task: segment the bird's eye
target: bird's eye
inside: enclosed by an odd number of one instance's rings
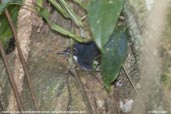
[[[73,53],[77,54],[75,53],[77,53],[77,49],[75,48],[73,48]]]

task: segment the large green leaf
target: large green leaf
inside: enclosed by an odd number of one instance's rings
[[[109,39],[112,33],[113,32],[117,21],[123,6],[123,1],[125,0],[91,0],[88,7],[88,18],[90,26],[91,31],[95,41],[99,48],[102,50],[103,47]]]
[[[117,77],[124,60],[126,56],[127,50],[127,40],[128,34],[124,31],[126,30],[122,30],[115,32],[111,35],[110,39],[105,46],[103,51],[102,52],[102,73],[104,85],[106,89],[110,89],[111,83],[115,80],[116,80]]]

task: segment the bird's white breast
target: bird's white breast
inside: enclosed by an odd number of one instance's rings
[[[73,58],[77,63],[78,61],[78,57],[74,55]]]

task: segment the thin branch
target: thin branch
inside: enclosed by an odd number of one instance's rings
[[[120,99],[119,97],[118,88],[115,88],[113,95],[114,93],[113,97],[114,95],[114,100],[113,100],[116,107],[115,109],[116,109],[117,114],[121,114],[121,111],[119,105],[119,100],[120,102],[119,98]]]
[[[2,100],[1,95],[2,97],[2,92],[1,90],[0,97],[0,111],[4,111],[4,106],[3,108]],[[2,91],[2,86],[0,82],[0,88]]]
[[[77,70],[75,68],[74,71],[69,71],[71,74],[72,75],[75,77],[78,83],[78,85],[80,88],[83,98],[84,101],[86,105],[88,110],[88,114],[94,114],[93,110],[90,103],[89,99],[87,95],[87,93],[84,88],[84,86],[80,78],[80,76]]]
[[[0,101],[0,111],[4,111],[4,110],[1,100]]]
[[[68,100],[69,98],[67,106],[67,111],[70,111],[70,107],[72,103],[72,98],[71,89],[69,83],[69,76],[66,76],[66,80],[68,91],[68,98],[69,96]]]
[[[12,72],[9,66],[10,66],[8,62],[7,57],[3,48],[1,41],[0,42],[0,49],[4,64],[5,65],[8,76],[9,76],[10,84],[14,93],[14,97],[15,96],[17,102],[18,108],[21,114],[21,111],[24,111],[24,109],[22,105],[22,104],[18,90],[18,89],[15,82]]]
[[[27,69],[28,69],[27,66],[26,62],[23,55],[20,44],[18,38],[17,33],[15,29],[15,27],[13,23],[10,15],[7,9],[5,10],[5,14],[9,23],[10,27],[15,39],[16,43],[16,45],[18,53],[21,63],[23,67],[24,73],[25,71],[25,76],[28,83],[28,87],[30,91],[31,97],[34,105],[37,111],[39,111],[40,110],[38,104],[35,93],[34,92],[32,85],[33,85],[29,75],[29,73]]]
[[[105,113],[108,113],[109,111],[109,110],[108,107],[109,109],[107,99],[105,99],[104,102]]]
[[[134,46],[135,48],[134,44],[131,44],[130,46],[132,53],[132,54],[134,58],[136,63],[138,62],[138,60],[137,56],[138,56],[135,51]]]
[[[141,97],[137,89],[129,75],[127,71],[123,65],[122,66],[122,70],[123,68],[125,75],[126,73],[126,76],[130,82],[136,93],[142,105],[145,107],[145,106],[144,102],[143,102]]]

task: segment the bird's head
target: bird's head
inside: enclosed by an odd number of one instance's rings
[[[76,49],[79,47],[75,46],[70,46],[72,47],[69,47],[64,50],[60,52],[58,52],[58,54],[67,55],[65,56],[73,55],[77,56],[79,53],[79,49]]]

